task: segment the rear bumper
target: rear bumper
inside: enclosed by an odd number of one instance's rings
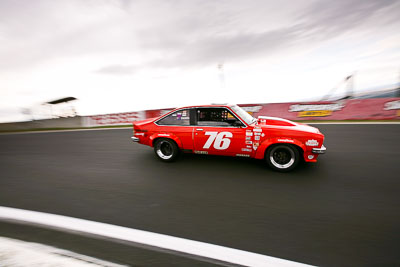
[[[325,154],[326,152],[326,148],[323,144],[321,148],[314,148],[312,149],[312,153],[319,154]]]
[[[133,142],[139,142],[139,138],[137,137],[132,136],[131,139]]]

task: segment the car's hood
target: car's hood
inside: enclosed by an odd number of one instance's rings
[[[288,128],[291,130],[296,130],[300,131],[305,132],[320,134],[320,132],[317,128],[304,124],[291,121],[286,119],[275,117],[259,116],[258,119],[258,125],[264,128],[276,126],[277,127],[281,127],[283,126]]]

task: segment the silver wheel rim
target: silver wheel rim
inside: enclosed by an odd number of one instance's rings
[[[156,152],[159,157],[166,160],[170,159],[173,155],[173,148],[171,144],[169,142],[165,141],[160,141],[157,145],[157,147]]]
[[[292,149],[291,149],[286,146],[276,146],[271,150],[270,155],[270,162],[276,167],[280,169],[286,169],[290,167],[294,164],[295,159],[295,155]]]

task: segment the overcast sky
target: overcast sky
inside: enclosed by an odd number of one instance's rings
[[[390,0],[329,0],[325,1],[297,0],[228,0],[224,1],[164,0],[78,0],[0,0],[0,121],[20,120],[25,118],[21,113],[21,108],[36,108],[40,103],[67,96],[73,96],[79,99],[75,105],[80,115],[119,112],[217,102],[251,103],[286,102],[321,98],[348,75],[355,73],[355,87],[357,91],[398,83],[400,74],[400,1]],[[222,70],[217,67],[222,64]]]

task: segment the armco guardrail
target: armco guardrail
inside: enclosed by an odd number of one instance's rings
[[[24,122],[4,123],[0,123],[0,131],[16,131],[34,129],[42,129],[65,128],[79,128],[83,126],[82,119],[83,117],[77,116],[75,117],[67,118],[49,119],[29,121]]]

